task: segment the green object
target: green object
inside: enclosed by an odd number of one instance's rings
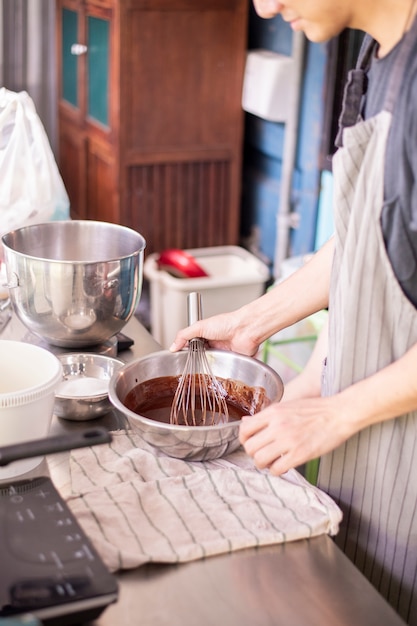
[[[71,49],[72,45],[77,42],[78,34],[78,17],[75,11],[68,9],[63,9],[62,16],[62,98],[74,106],[78,108],[77,65],[78,57],[72,54]]]
[[[93,17],[88,17],[88,81],[88,103],[87,108],[88,116],[106,126],[109,124],[108,113],[108,94],[109,72],[109,21],[104,19]]]
[[[305,469],[304,476],[312,485],[316,485],[318,476],[320,460],[319,458],[310,461],[305,464]]]
[[[299,337],[291,338],[276,341],[268,340],[264,342],[262,350],[262,359],[266,364],[268,361],[268,356],[271,354],[299,374],[302,371],[303,367],[299,365],[285,355],[282,351],[278,350],[276,346],[281,345],[286,345],[303,342],[315,342],[317,338],[317,335],[307,335]]]

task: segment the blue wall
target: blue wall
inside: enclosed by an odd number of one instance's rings
[[[293,178],[292,197],[292,209],[298,212],[301,218],[299,228],[291,231],[290,255],[300,255],[311,251],[315,248],[320,186],[319,155],[320,150],[323,114],[323,89],[327,56],[326,45],[306,43],[305,70],[302,89],[296,167]],[[244,168],[242,199],[242,235],[247,238],[254,228],[258,231],[260,252],[273,262],[275,249],[276,221],[279,205],[282,158],[285,128],[284,124],[269,122],[250,114],[246,114],[245,127]],[[248,49],[262,48],[283,54],[291,54],[292,42],[292,30],[279,16],[269,20],[260,19],[251,7]]]

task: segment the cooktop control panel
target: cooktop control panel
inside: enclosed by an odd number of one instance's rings
[[[69,508],[47,476],[0,485],[0,552],[1,556],[0,579],[0,617],[10,617],[25,614],[33,614],[44,624],[62,626],[81,623],[96,619],[108,604],[116,601],[118,592],[116,578],[110,574]]]

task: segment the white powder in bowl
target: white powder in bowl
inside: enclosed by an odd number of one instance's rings
[[[93,396],[104,395],[108,393],[109,380],[101,379],[85,376],[81,377],[77,376],[73,376],[63,381],[62,381],[58,387],[56,394],[59,396],[70,397],[89,397]]]

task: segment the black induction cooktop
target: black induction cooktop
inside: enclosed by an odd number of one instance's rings
[[[14,617],[29,614],[36,616],[42,623],[52,626],[64,626],[82,623],[96,619],[109,604],[117,601],[118,589],[116,578],[109,572],[67,505],[58,492],[49,477],[38,477],[0,485],[0,617]]]

